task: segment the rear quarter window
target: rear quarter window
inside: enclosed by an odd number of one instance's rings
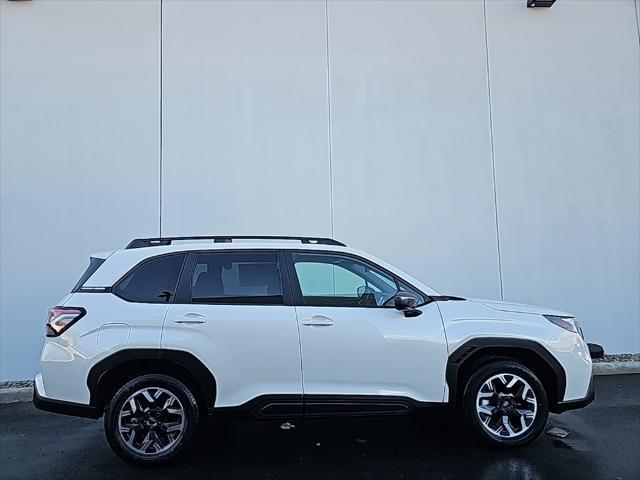
[[[179,253],[150,258],[139,264],[116,284],[113,289],[114,294],[128,301],[142,303],[166,303],[172,300],[175,293],[178,279],[184,261],[186,257],[186,253]]]

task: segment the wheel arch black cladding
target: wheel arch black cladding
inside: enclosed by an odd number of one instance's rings
[[[495,337],[483,337],[467,341],[450,354],[446,368],[446,379],[449,390],[449,396],[448,400],[451,405],[459,405],[464,385],[472,371],[483,364],[496,358],[508,358],[518,361],[531,370],[540,380],[546,391],[551,411],[555,411],[558,404],[563,400],[566,386],[566,374],[563,367],[543,345],[532,340]]]
[[[133,378],[147,373],[163,374],[176,378],[190,388],[205,411],[211,412],[214,406],[217,390],[217,385],[214,375],[203,363],[190,353],[178,350],[154,349],[127,349],[115,353],[102,360],[92,367],[87,378],[87,383],[90,393],[90,403],[101,414],[110,400],[119,388]]]

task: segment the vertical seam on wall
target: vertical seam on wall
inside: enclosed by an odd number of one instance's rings
[[[634,7],[636,14],[636,23],[638,38],[639,46],[640,44],[640,16],[638,10],[638,6],[639,0],[635,0],[634,3]]]
[[[639,71],[640,73],[640,12],[638,11],[639,5],[640,0],[634,0],[634,7],[636,15],[636,24],[638,39],[639,51],[638,49]],[[640,121],[640,103],[639,101],[638,108],[638,115]],[[638,84],[639,86],[639,91],[640,89],[640,83]]]
[[[162,220],[163,198],[163,0],[160,0],[160,26],[159,31],[160,35],[159,44],[160,51],[159,62],[159,236],[162,237]]]
[[[495,155],[494,144],[494,130],[492,110],[492,98],[491,91],[490,68],[488,34],[486,0],[483,0],[483,11],[484,31],[485,43],[486,65],[487,84],[488,96],[489,125],[490,141],[490,147],[492,170],[492,180],[493,196],[495,220],[497,252],[498,258],[499,282],[500,286],[500,298],[504,301],[504,293],[502,267],[500,237],[497,192]]]
[[[328,137],[329,172],[330,188],[330,211],[331,233],[331,238],[334,238],[334,208],[333,177],[332,154],[332,141],[331,108],[331,96],[330,73],[329,33],[328,0],[325,0],[325,28],[326,50],[327,91],[328,131],[327,129]]]
[[[638,72],[640,76],[640,12],[638,11],[639,5],[639,0],[634,0],[634,5],[636,20],[636,24],[638,39],[638,47],[639,45],[638,54],[638,68],[639,66]],[[639,96],[638,102],[638,120],[639,124],[638,129],[638,137],[640,140],[640,98]],[[639,95],[640,95],[640,81],[638,84],[638,91]],[[638,159],[640,162],[640,150],[638,153]],[[640,258],[638,262],[638,266],[640,269]],[[640,147],[640,143],[638,146]]]

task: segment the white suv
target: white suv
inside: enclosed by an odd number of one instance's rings
[[[269,419],[342,415],[385,415],[407,413],[423,407],[448,405],[460,409],[474,432],[495,446],[518,446],[532,441],[542,432],[549,413],[587,406],[594,398],[591,357],[603,354],[601,347],[583,342],[581,330],[571,314],[545,308],[440,295],[426,285],[378,259],[331,239],[300,237],[175,237],[133,240],[125,249],[91,256],[90,265],[70,294],[50,310],[40,372],[35,379],[34,405],[43,410],[94,418],[104,415],[106,438],[115,452],[126,461],[144,465],[164,463],[185,448],[207,414],[228,414]]]

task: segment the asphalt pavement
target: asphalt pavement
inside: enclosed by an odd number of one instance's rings
[[[291,421],[296,428],[282,430],[279,422],[210,422],[188,454],[175,464],[157,469],[139,469],[122,462],[110,450],[104,437],[103,422],[39,412],[30,403],[0,404],[0,479],[40,478],[47,479],[119,478],[154,479],[236,478],[241,479],[381,478],[390,479],[429,478],[444,479],[613,479],[640,479],[640,375],[613,375],[596,378],[597,399],[586,409],[551,415],[546,430],[556,425],[572,433],[563,439],[545,433],[531,445],[515,450],[496,450],[479,445],[452,412],[439,410],[424,414],[400,417]]]

